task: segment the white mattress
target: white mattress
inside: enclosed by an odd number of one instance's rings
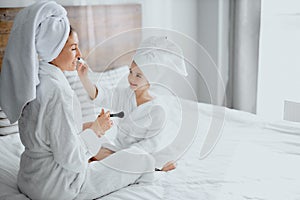
[[[225,116],[220,139],[211,153],[205,159],[200,159],[200,153],[202,145],[202,133],[206,132],[210,127],[212,116],[216,119],[222,120],[224,108],[198,103],[198,111],[190,109],[189,112],[199,113],[198,133],[194,139],[193,143],[177,162],[177,169],[167,173],[158,173],[156,181],[151,185],[132,185],[104,197],[100,199],[124,200],[128,199],[162,199],[169,200],[178,199],[233,200],[245,199],[274,200],[295,200],[300,199],[300,124],[284,122],[272,123],[261,120],[257,116],[236,110],[225,109]],[[0,137],[0,199],[28,199],[19,192],[16,185],[16,177],[18,169],[19,157],[23,149],[17,134]],[[194,101],[185,103],[195,105]]]

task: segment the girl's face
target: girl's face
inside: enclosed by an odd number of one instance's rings
[[[82,56],[81,52],[78,46],[79,41],[78,38],[77,33],[73,31],[69,37],[64,47],[60,53],[57,58],[54,59],[51,63],[59,68],[63,71],[72,71],[76,70],[77,59]]]
[[[143,90],[149,87],[149,85],[148,81],[141,70],[140,69],[136,64],[134,61],[133,61],[129,69],[128,81],[130,85],[130,88],[135,91],[138,90]]]

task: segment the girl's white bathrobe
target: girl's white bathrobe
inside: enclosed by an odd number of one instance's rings
[[[161,105],[159,97],[156,97],[152,100],[138,106],[137,107],[136,97],[134,91],[128,87],[124,88],[118,87],[111,89],[104,88],[97,84],[98,94],[95,102],[98,106],[102,106],[114,110],[115,112],[124,111],[124,118],[120,120],[118,124],[117,123],[118,131],[116,137],[113,142],[113,144],[103,144],[103,146],[115,151],[117,151],[128,148],[138,148],[143,150],[151,154],[157,152],[160,147],[161,138],[161,134],[163,130],[166,123],[166,114],[164,109]]]
[[[127,173],[112,169],[106,166],[101,162],[93,162],[88,165],[88,160],[91,155],[87,147],[81,139],[80,135],[89,134],[95,134],[90,128],[82,132],[81,114],[79,101],[70,86],[62,71],[58,68],[47,63],[40,63],[39,75],[40,83],[37,87],[36,99],[26,105],[19,120],[19,127],[20,137],[25,149],[22,155],[20,165],[20,170],[18,176],[18,186],[21,191],[29,196],[33,199],[72,199],[76,198],[81,199],[91,199],[99,197],[126,186],[134,182],[141,177],[141,173]],[[144,154],[139,157],[139,161],[146,163],[151,166],[153,162],[152,158]],[[107,158],[113,160],[118,158],[118,152]]]

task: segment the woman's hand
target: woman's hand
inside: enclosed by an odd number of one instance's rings
[[[90,127],[96,134],[99,137],[103,136],[107,130],[109,130],[113,124],[112,120],[110,120],[110,113],[108,110],[105,114],[103,108],[100,114],[97,118],[92,124]]]

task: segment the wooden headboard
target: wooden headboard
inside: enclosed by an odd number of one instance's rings
[[[141,26],[141,4],[125,4],[123,5],[103,5],[81,6],[64,6],[68,13],[68,17],[72,26],[78,34],[80,43],[79,45],[84,58],[86,58],[91,68],[95,71],[102,71],[124,65],[130,64],[132,53],[124,54],[128,50],[136,48],[140,42],[141,36],[139,29]],[[5,49],[13,23],[14,18],[21,8],[0,8],[0,71],[2,66],[2,61]]]

